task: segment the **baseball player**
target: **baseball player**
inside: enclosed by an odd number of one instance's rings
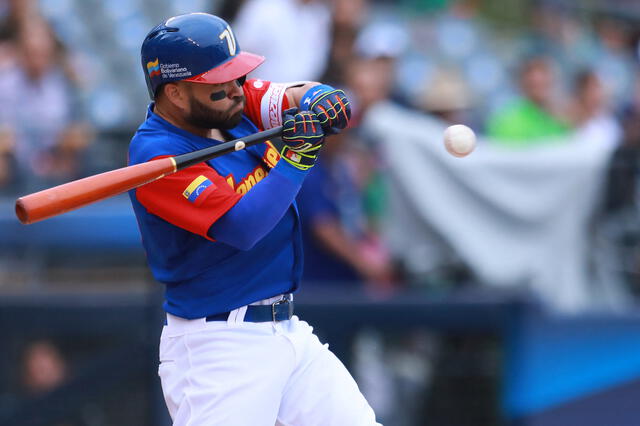
[[[161,336],[159,373],[168,409],[175,425],[349,425],[374,425],[375,415],[344,366],[312,332],[310,325],[294,316],[292,294],[299,286],[302,264],[299,217],[294,199],[307,173],[314,164],[326,134],[335,133],[347,125],[350,115],[349,102],[342,91],[315,82],[280,84],[258,80],[246,80],[246,75],[261,64],[265,58],[242,51],[228,23],[210,14],[195,13],[173,17],[151,30],[144,40],[141,52],[143,69],[152,100],[146,118],[130,142],[129,164],[186,153],[283,124],[283,137],[187,168],[130,192],[151,269],[156,279],[165,284],[167,321]]]

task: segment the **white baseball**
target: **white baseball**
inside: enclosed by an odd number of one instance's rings
[[[235,143],[235,151],[237,151],[241,150],[245,148],[245,142],[241,141],[239,141]]]
[[[444,142],[446,150],[452,155],[458,157],[463,157],[468,155],[474,150],[476,143],[476,136],[472,129],[467,126],[461,124],[457,124],[448,127],[444,133]]]

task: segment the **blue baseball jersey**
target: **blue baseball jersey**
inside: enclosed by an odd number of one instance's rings
[[[195,165],[129,192],[141,233],[149,264],[155,278],[166,285],[164,309],[168,312],[179,317],[192,319],[229,311],[256,301],[297,290],[302,272],[302,248],[298,213],[295,201],[274,228],[251,249],[244,251],[214,240],[207,234],[210,227],[238,202],[240,198],[266,177],[279,160],[279,153],[267,142]],[[153,112],[153,103],[149,108],[145,122],[141,125],[132,139],[129,149],[129,164],[136,164],[163,157],[179,155],[221,143],[215,140],[197,136],[174,126]],[[284,93],[286,86],[258,80],[249,80],[244,85],[246,104],[241,123],[227,133],[234,138],[240,138],[262,129],[279,125],[283,110],[289,107]]]

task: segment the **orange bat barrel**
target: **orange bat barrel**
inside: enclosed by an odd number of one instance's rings
[[[16,215],[22,224],[30,224],[77,208],[135,188],[163,177],[176,171],[176,161],[172,156],[91,176],[64,184],[19,198],[16,202]]]
[[[16,215],[23,224],[30,224],[110,197],[138,187],[198,163],[205,161],[258,144],[281,135],[283,126],[273,128],[237,139],[173,157],[168,157],[118,169],[71,182],[19,198],[16,202]]]

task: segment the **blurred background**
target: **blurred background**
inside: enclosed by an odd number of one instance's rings
[[[127,146],[149,103],[139,57],[140,43],[149,29],[172,15],[197,11],[212,12],[231,22],[240,47],[268,58],[251,77],[277,81],[319,80],[347,90],[353,105],[351,128],[330,140],[297,199],[304,225],[305,271],[296,309],[347,366],[385,425],[512,426],[637,426],[640,391],[640,167],[640,3],[634,0],[397,0],[109,0],[0,0],[0,331],[0,424],[73,426],[170,425],[157,376],[157,344],[163,321],[162,288],[148,273],[134,215],[124,195],[25,228],[12,213],[15,197],[77,178],[126,165]],[[443,151],[442,132],[456,122],[474,128],[479,144],[473,155],[459,160]]]

